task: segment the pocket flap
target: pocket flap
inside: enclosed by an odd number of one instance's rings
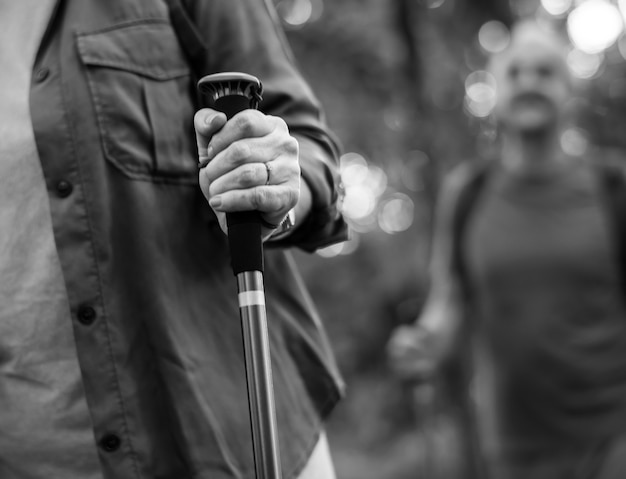
[[[191,74],[190,69],[172,26],[166,20],[154,20],[128,23],[95,32],[78,34],[77,43],[80,56],[85,65],[105,67],[124,70],[158,80],[167,80]]]

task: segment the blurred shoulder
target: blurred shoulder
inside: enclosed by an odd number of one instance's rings
[[[468,186],[475,183],[479,178],[483,177],[487,174],[496,161],[492,159],[485,160],[481,159],[473,159],[460,162],[455,166],[446,174],[442,183],[441,191],[440,195],[447,199],[446,202],[454,202]]]

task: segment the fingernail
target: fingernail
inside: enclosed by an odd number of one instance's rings
[[[210,206],[214,208],[218,208],[221,206],[222,202],[222,200],[220,196],[216,196],[212,198],[209,201]]]
[[[209,161],[213,158],[214,154],[214,150],[213,146],[209,143],[209,144],[207,147],[207,158]]]
[[[212,129],[216,129],[221,121],[219,115],[213,115],[205,117],[205,124],[209,126]]]

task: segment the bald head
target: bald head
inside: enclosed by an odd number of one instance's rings
[[[566,114],[564,106],[571,95],[571,76],[567,63],[567,46],[564,40],[556,33],[541,26],[535,22],[527,21],[517,24],[512,32],[510,44],[504,51],[493,56],[489,64],[489,69],[496,79],[497,91],[496,104],[494,114],[500,125],[509,131],[521,133],[540,132],[557,129]]]
[[[516,24],[511,31],[511,41],[505,50],[491,56],[487,69],[498,79],[505,71],[510,62],[519,58],[528,59],[545,60],[553,64],[559,72],[570,78],[570,74],[567,62],[568,45],[562,36],[553,30],[541,25],[534,20],[526,20]]]

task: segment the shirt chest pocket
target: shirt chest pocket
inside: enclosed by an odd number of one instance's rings
[[[191,92],[192,82],[189,66],[171,25],[164,20],[147,20],[118,25],[110,29],[77,35],[77,45],[81,60],[85,67],[96,115],[105,157],[128,177],[139,180],[193,184],[197,182],[196,149],[193,128],[194,103]]]

